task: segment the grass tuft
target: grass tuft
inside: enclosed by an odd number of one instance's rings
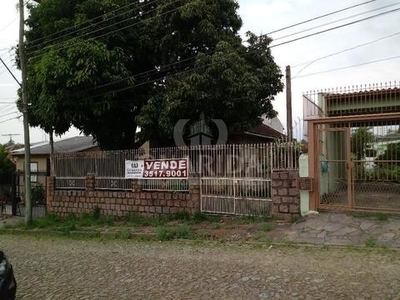
[[[166,227],[162,226],[164,227],[159,227],[156,232],[156,236],[158,240],[162,241],[166,241],[176,239],[193,239],[194,235],[192,231],[187,226],[171,227]]]

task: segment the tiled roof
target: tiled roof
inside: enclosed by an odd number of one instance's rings
[[[97,146],[97,142],[96,144],[91,136],[78,136],[54,142],[54,153],[68,153],[84,151]],[[41,143],[31,144],[31,155],[37,155],[44,154],[42,155],[50,154],[50,142],[39,142]],[[25,148],[15,150],[10,153],[13,155],[24,155]]]
[[[246,132],[248,133],[260,135],[271,138],[277,139],[284,138],[285,136],[283,133],[279,132],[268,126],[264,124],[260,124],[249,130]]]

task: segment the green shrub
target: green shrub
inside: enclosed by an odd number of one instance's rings
[[[115,237],[121,239],[130,239],[132,238],[132,234],[129,229],[125,229],[127,228],[121,230],[117,232],[116,231]]]
[[[36,185],[32,187],[31,192],[31,200],[34,205],[44,205],[45,203],[45,190],[44,186],[40,183],[37,183]]]
[[[136,212],[131,212],[124,216],[125,221],[130,225],[135,227],[152,226],[159,226],[164,224],[165,222],[165,217],[157,217],[151,218],[142,216]]]
[[[191,239],[195,238],[193,232],[187,227],[185,226],[173,227],[170,228],[162,226],[164,227],[159,227],[156,232],[156,236],[158,240],[163,241],[171,240],[176,239]]]
[[[181,211],[170,215],[168,217],[169,220],[184,221],[189,221],[191,217],[189,213],[185,211]]]
[[[274,229],[274,225],[270,223],[263,223],[261,227],[262,231],[267,232],[268,232]]]
[[[47,215],[41,218],[34,219],[30,225],[27,226],[30,228],[45,228],[53,226],[58,224],[62,222],[62,220],[58,217],[54,215],[50,214]]]
[[[94,220],[98,220],[100,218],[101,214],[101,209],[97,206],[96,206],[93,211],[93,218]]]

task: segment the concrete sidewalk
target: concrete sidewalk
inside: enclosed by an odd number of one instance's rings
[[[3,229],[7,223],[7,225],[9,225],[13,226],[24,222],[24,217],[20,216],[7,216],[7,218],[6,219],[3,215],[1,216],[0,217],[0,229]]]
[[[400,248],[400,218],[389,218],[381,220],[373,217],[357,217],[344,213],[319,213],[321,214],[308,216],[304,218],[292,225],[283,229],[280,237],[276,237],[282,241],[287,241],[295,243],[302,243],[318,245],[343,245],[370,246],[379,245],[397,248]]]

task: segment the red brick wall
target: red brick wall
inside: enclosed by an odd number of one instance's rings
[[[272,173],[272,188],[271,192],[272,200],[272,215],[289,219],[293,215],[300,215],[300,193],[298,187],[298,170],[279,170]]]
[[[189,192],[159,192],[141,191],[138,180],[133,180],[132,191],[117,191],[95,190],[95,175],[89,174],[86,179],[86,190],[58,190],[54,189],[54,178],[50,177],[47,181],[47,211],[58,216],[66,216],[72,213],[79,215],[83,213],[92,212],[95,207],[99,207],[102,214],[112,216],[120,217],[130,212],[136,212],[142,215],[150,217],[158,215],[175,213],[185,211],[192,214],[200,210],[200,200],[199,177],[195,176],[189,180],[190,189]]]

